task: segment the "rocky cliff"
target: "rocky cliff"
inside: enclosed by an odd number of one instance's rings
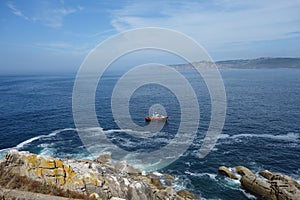
[[[127,199],[138,200],[174,199],[178,200],[189,199],[196,199],[193,194],[185,190],[176,192],[172,187],[173,177],[166,174],[161,177],[153,174],[143,175],[140,170],[136,169],[129,165],[124,161],[113,163],[108,154],[99,156],[95,161],[88,160],[60,159],[38,155],[27,152],[20,152],[16,150],[12,150],[0,161],[1,175],[6,175],[25,177],[44,184],[59,188],[65,191],[72,191],[81,194],[85,197],[90,197],[96,199]],[[8,184],[1,185],[5,188]]]
[[[298,183],[290,177],[279,173],[273,173],[267,170],[259,172],[259,175],[254,174],[253,172],[245,167],[241,166],[234,167],[233,170],[231,170],[224,166],[220,166],[219,169],[219,173],[224,175],[232,179],[238,179],[238,175],[240,178],[241,185],[245,190],[262,199],[271,200],[300,200],[300,184]]]

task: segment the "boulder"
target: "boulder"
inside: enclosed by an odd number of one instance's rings
[[[265,178],[269,180],[271,180],[272,176],[273,178],[273,173],[271,173],[271,172],[267,170],[262,170],[264,171],[259,172],[259,176],[260,175]]]
[[[158,176],[154,174],[148,174],[147,176],[150,180],[153,185],[158,189],[165,189],[165,188],[162,183],[159,176]]]
[[[174,177],[168,174],[163,174],[161,178],[162,178],[166,186],[170,186],[169,187],[173,185],[173,181],[176,179]]]
[[[126,161],[122,161],[118,162],[116,165],[115,163],[115,168],[118,173],[123,174],[136,175],[140,175],[143,173],[140,170],[135,168],[130,165],[128,165]]]
[[[109,163],[111,160],[111,154],[103,154],[101,155],[97,158],[93,161],[95,162],[100,163],[102,164],[105,163]]]
[[[226,167],[224,166],[220,166],[218,170],[219,173],[225,176],[235,180],[239,180],[238,179],[235,174]]]
[[[181,190],[176,193],[181,197],[185,199],[196,199],[197,198],[196,195],[184,189],[185,190]]]
[[[256,176],[252,171],[247,168],[243,166],[236,166],[235,169],[238,174],[242,176],[246,175],[249,176],[254,176],[255,177]]]
[[[296,181],[290,177],[279,173],[276,173],[275,175],[274,173],[270,180],[272,181],[277,180],[281,181],[282,182],[286,182],[290,185],[292,185],[296,187],[296,188],[300,190],[300,184]]]
[[[273,173],[267,170],[262,170],[264,171],[259,172],[260,175],[265,178],[271,181],[273,181],[278,180],[282,182],[286,182],[290,185],[292,185],[296,187],[296,188],[300,190],[300,184],[296,181],[290,177],[279,173]]]
[[[242,176],[240,180],[242,187],[247,191],[261,199],[272,200],[300,200],[300,185],[295,180],[288,176],[281,174],[275,174],[267,170],[262,170],[259,174],[266,179],[264,179],[256,176],[252,171],[245,167],[241,166],[234,167],[237,172]],[[227,168],[223,166],[219,168],[219,172],[220,172],[226,176],[230,177],[230,173],[228,176]]]
[[[272,199],[270,200],[276,199],[276,196],[274,191],[272,191],[271,186],[271,184],[267,182],[260,178],[253,176],[243,175],[240,181],[243,188],[252,194],[259,197],[263,199]]]

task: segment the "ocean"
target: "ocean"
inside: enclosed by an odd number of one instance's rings
[[[232,181],[217,174],[218,166],[224,165],[230,167],[241,165],[245,166],[256,172],[265,169],[286,174],[300,181],[300,175],[300,78],[300,69],[225,69],[220,71],[226,91],[227,106],[225,124],[221,134],[216,144],[210,153],[205,158],[199,158],[198,153],[210,123],[211,108],[210,97],[208,90],[203,80],[193,71],[186,70],[181,72],[190,83],[199,100],[200,120],[196,135],[188,149],[176,160],[167,166],[157,170],[156,173],[168,173],[176,177],[175,190],[186,188],[199,195],[199,199],[220,199],[224,200],[239,199],[253,199],[254,197],[241,189],[238,181]],[[29,151],[34,153],[62,158],[94,158],[88,151],[91,147],[99,153],[111,151],[105,144],[96,144],[90,147],[83,143],[73,120],[72,105],[72,95],[75,75],[23,75],[14,76],[0,76],[0,134],[1,138],[0,153],[1,158],[11,148]],[[149,109],[152,105],[161,104],[170,118],[160,131],[149,138],[139,139],[129,134],[135,131],[119,127],[112,113],[111,96],[115,85],[120,78],[120,74],[111,72],[104,75],[96,92],[95,103],[95,108],[100,127],[87,127],[84,131],[97,135],[98,131],[103,131],[109,140],[118,147],[129,152],[152,152],[165,146],[174,139],[179,128],[180,122],[180,103],[175,94],[167,88],[154,84],[145,85],[133,92],[129,103],[129,110],[131,121],[140,126],[146,126],[144,117],[149,114]],[[139,164],[140,168],[147,171],[147,167]],[[130,157],[123,158],[130,161]]]

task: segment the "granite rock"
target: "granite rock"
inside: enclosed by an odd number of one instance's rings
[[[111,199],[154,200],[159,199],[196,199],[195,195],[187,191],[178,193],[171,187],[165,187],[162,183],[160,177],[149,175],[142,175],[141,171],[129,165],[124,161],[116,163],[112,162],[109,155],[104,155],[99,157],[93,161],[89,160],[61,159],[38,155],[23,151],[11,150],[7,154],[0,162],[1,167],[8,173],[11,173],[22,176],[58,187],[62,189],[77,192],[98,199],[106,200]],[[172,180],[172,176],[164,175],[168,180]]]
[[[231,171],[226,167],[224,166],[220,166],[218,170],[219,173],[223,175],[232,179],[238,180],[237,176]]]
[[[247,168],[243,166],[236,166],[235,169],[237,173],[241,175],[240,183],[243,188],[252,194],[262,199],[271,200],[300,200],[300,185],[295,180],[288,176],[278,173],[273,173],[267,170],[264,170],[259,173],[260,176],[256,176],[252,171]],[[225,172],[224,174],[229,177]],[[222,167],[222,169],[226,169],[224,168]]]

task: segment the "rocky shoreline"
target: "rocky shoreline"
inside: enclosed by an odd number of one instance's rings
[[[168,174],[157,175],[155,174],[143,174],[140,170],[128,165],[125,161],[117,162],[112,162],[109,154],[100,155],[96,160],[91,160],[61,159],[38,155],[24,151],[10,150],[0,162],[0,199],[38,200],[41,199],[50,200],[55,199],[59,200],[74,199],[121,200],[127,199],[136,200],[161,200],[165,199],[176,200],[188,200],[195,199],[198,197],[187,190],[175,191],[173,187],[174,177]],[[300,184],[290,177],[279,173],[273,173],[267,170],[264,170],[256,174],[247,168],[242,166],[237,166],[233,168],[228,168],[224,166],[219,166],[218,173],[232,179],[239,180],[243,189],[261,199],[272,200],[300,200]]]
[[[124,199],[141,200],[173,199],[175,200],[194,199],[198,198],[193,194],[187,190],[175,191],[172,187],[174,178],[166,173],[161,176],[153,174],[144,174],[139,170],[129,165],[124,161],[113,163],[109,154],[101,155],[93,161],[89,160],[61,159],[38,155],[23,151],[11,150],[6,155],[0,162],[0,176],[1,181],[0,196],[4,199],[40,199],[38,192],[55,195],[56,193],[67,194],[63,196],[75,199],[87,199],[120,200]],[[45,195],[42,199],[54,199],[54,196]],[[32,193],[31,189],[35,189],[37,193]],[[31,188],[23,185],[32,185]],[[55,196],[55,199],[60,198]]]
[[[245,190],[254,195],[260,199],[271,200],[300,200],[300,184],[290,177],[279,173],[273,173],[267,170],[264,170],[258,173],[258,175],[254,174],[251,170],[243,166],[237,166],[230,169],[224,166],[220,166],[218,171],[221,174],[229,178],[240,181],[241,185]]]

